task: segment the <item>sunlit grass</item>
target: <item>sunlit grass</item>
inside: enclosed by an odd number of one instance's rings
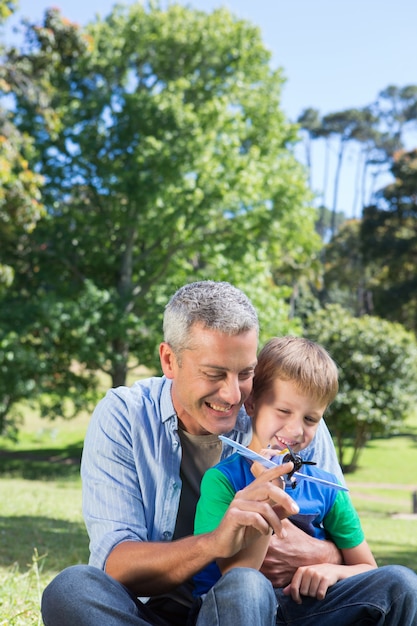
[[[41,591],[56,573],[68,565],[86,562],[88,558],[88,540],[81,514],[81,484],[79,478],[46,482],[19,478],[3,478],[0,482],[0,498],[2,505],[0,520],[0,626],[11,624],[16,626],[40,623],[39,611]]]
[[[0,441],[0,448],[10,454],[0,454],[0,499],[2,503],[0,521],[0,626],[37,626],[41,625],[39,605],[42,590],[57,573],[69,565],[88,562],[88,539],[82,518],[79,464],[83,440],[90,416],[83,415],[72,421],[59,420],[47,423],[29,412],[17,444]],[[411,516],[412,494],[417,488],[417,455],[416,418],[406,428],[403,435],[370,442],[361,457],[358,470],[346,477],[353,501],[359,512],[368,541],[380,565],[401,563],[417,571],[417,516]],[[16,459],[10,452],[19,454]]]
[[[413,415],[404,426],[402,434],[388,439],[377,439],[370,442],[362,453],[358,469],[355,473],[347,475],[347,483],[350,489],[352,499],[360,515],[366,536],[379,565],[398,563],[406,565],[417,572],[417,514],[413,514],[413,493],[417,491],[417,417]]]
[[[3,626],[10,624],[17,626],[21,626],[29,624],[42,624],[39,608],[43,586],[41,577],[39,571],[39,564],[41,561],[36,551],[34,551],[31,566],[22,574],[16,563],[5,570],[2,569],[0,577],[1,598],[0,603],[0,625]]]

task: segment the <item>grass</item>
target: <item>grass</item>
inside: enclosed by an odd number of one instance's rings
[[[88,539],[82,516],[81,505],[81,482],[79,476],[79,466],[84,436],[89,417],[84,415],[70,422],[59,420],[51,423],[45,422],[29,412],[18,442],[12,445],[10,441],[0,441],[0,470],[2,478],[0,482],[0,499],[2,503],[0,521],[0,626],[42,625],[39,609],[42,590],[57,573],[68,565],[88,562]]]
[[[363,453],[358,470],[346,477],[354,504],[359,513],[366,536],[379,565],[398,563],[405,565],[417,572],[417,515],[413,515],[413,493],[417,492],[417,437],[416,432],[417,418],[412,418],[404,434],[386,439],[378,439],[369,443]]]
[[[81,508],[81,482],[79,476],[79,461],[89,416],[83,415],[72,421],[45,422],[29,411],[18,443],[0,440],[0,499],[2,503],[0,521],[0,626],[17,626],[42,625],[39,609],[42,590],[59,571],[72,564],[88,562],[88,539],[83,522]],[[404,564],[417,571],[417,515],[411,517],[413,492],[417,490],[417,417],[410,422],[404,435],[372,441],[363,452],[358,470],[346,478],[355,505],[360,514],[367,539],[380,565],[395,563]]]

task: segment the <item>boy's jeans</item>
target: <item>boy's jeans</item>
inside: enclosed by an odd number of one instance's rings
[[[283,626],[288,624],[303,626],[363,626],[367,625],[388,626],[417,626],[417,574],[401,566],[386,566],[352,577],[340,582],[328,589],[325,599],[321,601],[304,597],[301,606],[278,590],[274,590],[268,580],[256,570],[239,568],[231,570],[215,585],[205,597],[197,622],[197,626],[210,626],[234,624],[257,626]]]

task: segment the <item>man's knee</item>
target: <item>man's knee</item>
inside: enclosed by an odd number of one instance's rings
[[[237,599],[243,605],[251,606],[253,611],[261,613],[268,612],[275,612],[277,602],[275,592],[270,581],[261,573],[256,569],[241,567],[230,569],[217,583],[214,588],[214,592],[217,597],[222,596],[228,599]]]
[[[205,596],[197,620],[197,626],[215,626],[219,624],[231,624],[235,623],[242,624],[275,624],[277,605],[275,593],[269,580],[257,570],[249,568],[233,568],[221,577]]]
[[[92,588],[107,576],[100,569],[86,565],[76,565],[67,568],[58,574],[48,585],[42,594],[41,609],[42,616],[45,624],[58,624],[57,615],[61,615],[62,621],[66,612],[72,615],[77,606],[82,606],[84,597],[94,597],[94,592]]]
[[[268,579],[261,573],[258,570],[250,568],[238,567],[230,570],[221,578],[222,584],[232,587],[235,591],[237,590],[241,593],[257,596],[261,594],[265,593],[274,595],[273,587]]]
[[[61,595],[61,593],[68,594],[83,594],[95,579],[101,577],[104,573],[99,569],[86,565],[75,565],[67,568],[60,572],[49,584],[45,589],[43,596],[47,599],[51,596],[55,597],[56,594]]]

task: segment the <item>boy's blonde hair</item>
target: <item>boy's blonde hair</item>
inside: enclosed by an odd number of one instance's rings
[[[338,369],[336,364],[324,348],[311,340],[304,338],[289,336],[273,338],[267,342],[258,355],[258,361],[255,371],[253,386],[253,398],[256,402],[262,394],[271,389],[276,379],[293,382],[301,393],[309,396],[329,406],[336,396],[338,391]]]

